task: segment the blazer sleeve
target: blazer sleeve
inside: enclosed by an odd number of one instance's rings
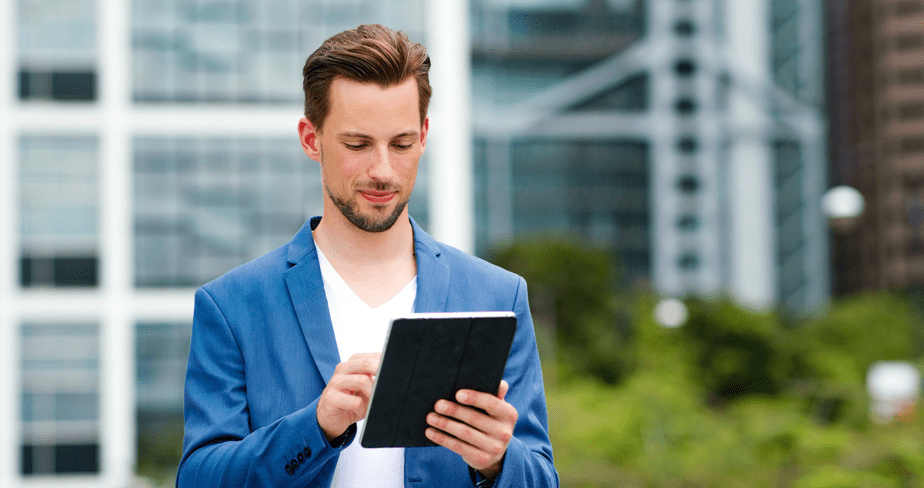
[[[512,439],[508,447],[500,474],[494,484],[495,488],[520,487],[534,487],[551,488],[559,486],[558,474],[553,464],[552,449],[548,433],[548,422],[543,380],[532,319],[530,314],[525,280],[520,276],[515,297],[514,310],[519,323],[505,371],[504,377],[510,386],[505,400],[516,407],[519,415]]]
[[[264,427],[251,431],[245,378],[244,357],[230,325],[215,300],[203,287],[196,291],[191,344],[186,376],[184,404],[185,428],[183,453],[177,477],[177,488],[222,487],[311,486],[329,484],[339,452],[352,441],[356,429],[348,430],[348,437],[337,449],[331,446],[318,425],[316,416],[317,398],[310,404]]]

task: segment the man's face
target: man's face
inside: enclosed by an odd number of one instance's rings
[[[355,226],[368,232],[381,232],[389,229],[405,212],[416,178],[418,162],[425,148],[428,120],[421,122],[419,117],[417,84],[413,77],[387,89],[375,84],[360,83],[336,77],[331,86],[329,111],[320,131],[304,118],[299,125],[301,141],[307,155],[321,164],[326,203],[334,206]]]

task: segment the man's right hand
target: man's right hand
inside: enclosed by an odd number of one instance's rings
[[[368,403],[371,397],[374,379],[381,357],[381,353],[360,353],[352,356],[346,361],[337,365],[335,371],[320,397],[317,408],[317,421],[328,440],[335,439],[344,433],[349,426],[364,418]]]

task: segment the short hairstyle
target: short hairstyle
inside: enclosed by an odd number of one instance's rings
[[[426,117],[432,91],[429,82],[430,60],[424,46],[410,41],[404,32],[393,30],[378,24],[360,25],[355,29],[344,31],[329,38],[307,59],[303,69],[303,87],[305,94],[305,117],[316,127],[320,129],[329,111],[330,102],[329,97],[331,83],[338,77],[362,83],[375,83],[383,87],[399,84],[413,76],[416,80],[418,88],[420,120],[422,124]]]

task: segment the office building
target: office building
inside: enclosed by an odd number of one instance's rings
[[[848,2],[829,2],[831,25],[831,99],[832,176],[837,183],[855,186],[865,197],[865,211],[854,225],[840,230],[834,241],[835,293],[847,294],[880,289],[900,290],[924,284],[924,2],[909,0],[859,0]]]
[[[662,294],[678,296],[731,294],[740,302],[762,310],[778,305],[797,312],[819,309],[828,298],[827,238],[819,202],[827,183],[824,101],[824,14],[821,3],[780,0],[733,2],[706,0],[638,0],[537,1],[473,0],[473,78],[476,148],[478,249],[483,252],[495,242],[523,233],[552,231],[611,250],[629,282],[648,281]]]
[[[286,242],[321,205],[318,166],[301,152],[295,128],[302,111],[301,70],[305,57],[330,35],[361,23],[380,22],[406,31],[415,40],[425,41],[425,13],[419,1],[323,0],[214,1],[210,0],[13,0],[0,2],[0,245],[0,477],[0,486],[130,486],[139,450],[156,450],[160,440],[176,446],[182,427],[182,384],[190,335],[193,288]],[[426,224],[426,168],[422,168],[421,186],[410,206],[419,220]],[[141,452],[142,460],[164,452]]]
[[[194,287],[287,241],[321,205],[318,168],[299,149],[294,129],[302,111],[301,65],[323,38],[361,23],[378,22],[403,30],[433,50],[466,48],[468,35],[429,36],[436,15],[461,2],[412,0],[0,0],[0,457],[0,486],[128,486],[140,460],[179,454],[156,452],[158,440],[175,441],[181,427],[182,382],[190,334]],[[435,82],[431,137],[410,208],[416,220],[440,238],[439,222],[462,229],[459,245],[480,253],[513,236],[539,232],[567,233],[612,250],[629,280],[648,282],[665,295],[731,293],[749,306],[811,310],[827,300],[825,231],[817,203],[825,184],[821,12],[817,2],[685,0],[479,0],[471,2],[471,66]],[[429,163],[471,150],[475,166]],[[471,79],[472,123],[446,104],[467,104]],[[451,145],[447,132],[465,134],[471,124],[473,144]],[[459,182],[434,193],[427,185],[447,179]],[[437,219],[455,205],[460,217]],[[435,55],[434,71],[452,57]],[[462,13],[455,23],[469,26]]]

